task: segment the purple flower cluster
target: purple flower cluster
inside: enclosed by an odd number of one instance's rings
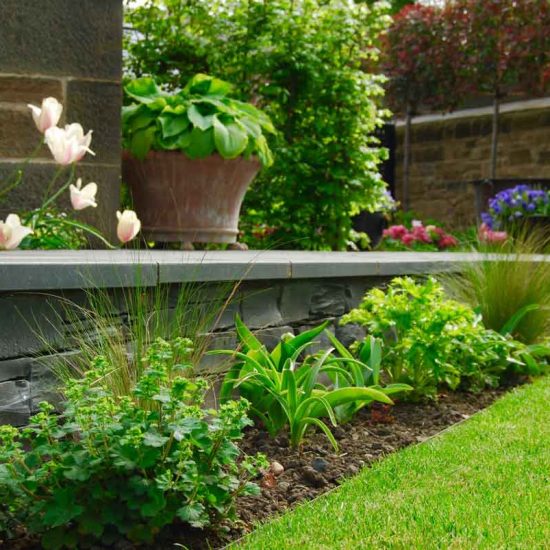
[[[550,214],[550,191],[538,189],[534,189],[527,185],[517,185],[517,186],[500,192],[490,199],[488,212],[482,213],[482,221],[489,229],[497,229],[505,227],[509,223],[525,217]]]

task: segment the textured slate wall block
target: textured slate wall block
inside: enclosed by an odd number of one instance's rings
[[[39,105],[44,97],[54,97],[60,101],[63,101],[63,91],[61,79],[24,76],[4,75],[0,74],[0,103],[19,103],[24,105],[31,103]]]
[[[96,156],[87,155],[85,160],[89,163],[111,164],[120,165],[120,159],[121,141],[120,137],[121,133],[120,119],[121,115],[122,94],[119,82],[103,82],[70,80],[67,84],[66,121],[71,122],[77,121],[82,125],[85,131],[92,129],[93,133],[91,148]]]
[[[6,73],[74,76],[113,80],[119,79],[121,71],[122,6],[122,0],[2,0],[0,7],[0,65],[2,72]]]

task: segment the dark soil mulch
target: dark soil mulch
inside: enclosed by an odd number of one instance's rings
[[[260,452],[266,454],[274,469],[278,466],[275,462],[284,467],[282,473],[267,472],[258,482],[262,488],[261,495],[256,497],[242,497],[238,503],[238,513],[240,520],[227,532],[207,533],[196,530],[171,528],[154,546],[149,546],[149,550],[174,548],[173,543],[179,543],[192,550],[219,548],[252,530],[254,525],[286,511],[301,501],[309,500],[339,485],[347,478],[356,474],[364,467],[404,447],[421,442],[486,407],[504,393],[504,389],[486,391],[480,394],[458,393],[441,394],[437,402],[415,404],[409,403],[398,403],[392,407],[376,404],[370,409],[364,409],[349,423],[334,428],[333,432],[341,450],[337,455],[328,440],[321,433],[311,433],[301,451],[290,449],[286,435],[270,439],[267,433],[256,428],[248,429],[241,446],[246,453],[253,454]],[[7,550],[28,550],[40,547],[20,539],[17,543],[0,545]],[[137,547],[126,542],[120,542],[110,548],[129,550]],[[98,550],[106,547],[94,546]]]

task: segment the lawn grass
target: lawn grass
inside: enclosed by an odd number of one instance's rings
[[[550,377],[545,377],[528,386],[513,391],[479,414],[433,439],[390,456],[346,483],[342,487],[263,526],[232,548],[261,550],[266,549],[424,549],[548,549],[550,535]]]

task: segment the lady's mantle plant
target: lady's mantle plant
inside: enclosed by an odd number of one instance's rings
[[[500,192],[490,199],[488,212],[482,213],[482,222],[490,229],[501,229],[511,225],[528,217],[537,216],[550,216],[550,191],[547,190],[535,189],[527,185],[517,185],[517,186]]]
[[[162,527],[179,520],[196,527],[203,527],[215,520],[232,516],[234,500],[240,494],[251,494],[257,489],[248,481],[265,461],[246,458],[241,461],[235,441],[242,437],[243,428],[250,423],[246,415],[246,401],[229,401],[217,411],[202,409],[206,383],[185,377],[192,348],[189,339],[177,339],[172,344],[160,339],[150,347],[145,358],[146,368],[136,384],[132,396],[116,397],[107,383],[113,368],[103,357],[98,357],[83,378],[73,380],[66,388],[66,406],[61,416],[52,415],[53,406],[41,403],[41,410],[21,432],[10,426],[0,426],[0,518],[5,517],[4,523],[23,526],[29,533],[40,535],[43,548],[81,548],[92,542],[111,542],[123,536],[135,542],[152,541]]]
[[[144,77],[130,82],[125,88],[126,95],[135,102],[123,108],[123,131],[125,148],[138,158],[144,158],[149,150],[179,150],[192,159],[208,157],[216,152],[226,159],[232,159],[242,155],[246,158],[256,155],[266,167],[272,164],[272,157],[264,133],[275,133],[274,128],[268,116],[251,104],[228,98],[233,87],[228,83],[201,73],[192,78],[182,90],[174,94],[162,92],[151,78]]]
[[[509,338],[506,329],[504,334],[485,328],[480,317],[472,308],[446,297],[442,287],[435,279],[431,278],[422,283],[407,277],[393,279],[386,290],[375,288],[368,292],[360,305],[342,318],[342,323],[357,323],[365,327],[370,335],[382,339],[384,343],[382,365],[391,382],[407,383],[414,387],[413,397],[435,397],[439,386],[445,385],[455,390],[460,384],[470,389],[479,390],[487,385],[494,387],[508,370],[534,375],[538,372],[537,362],[532,358],[533,349]]]
[[[96,182],[91,182],[82,187],[82,178],[75,179],[77,163],[87,154],[96,155],[90,148],[92,137],[92,129],[85,134],[82,126],[78,123],[67,124],[63,129],[57,126],[64,107],[56,98],[48,97],[42,101],[41,106],[29,105],[35,125],[42,136],[33,154],[22,165],[17,167],[0,185],[0,202],[23,183],[23,167],[39,152],[43,143],[47,145],[58,167],[57,171],[45,189],[41,205],[33,210],[16,214],[9,214],[5,220],[0,220],[0,250],[12,250],[18,247],[32,249],[77,249],[87,246],[87,234],[101,241],[110,248],[114,248],[101,234],[98,230],[59,210],[56,206],[56,201],[69,190],[71,204],[75,212],[91,207],[97,207],[96,196],[98,189]],[[141,223],[133,211],[124,211],[123,213],[117,212],[118,221],[117,234],[122,244],[126,243],[133,239],[140,231]],[[58,181],[68,168],[68,178],[57,188]]]

